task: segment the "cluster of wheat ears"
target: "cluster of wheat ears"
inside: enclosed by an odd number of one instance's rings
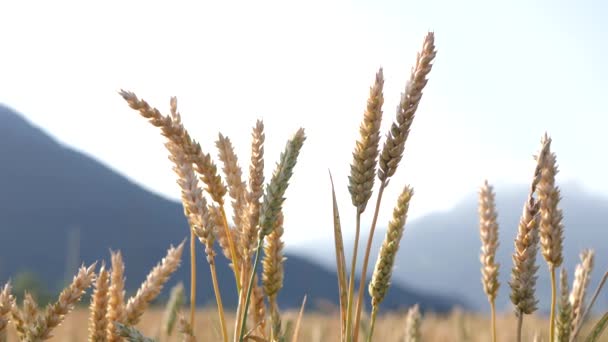
[[[216,299],[220,335],[223,341],[297,341],[305,299],[294,329],[285,329],[276,296],[283,286],[283,201],[305,138],[304,129],[299,129],[287,143],[268,183],[264,186],[264,124],[259,120],[253,128],[248,182],[245,181],[230,139],[220,134],[216,144],[223,167],[224,179],[220,176],[215,162],[190,135],[183,125],[175,97],[170,99],[170,115],[165,115],[131,92],[121,90],[120,95],[151,124],[160,129],[181,190],[184,213],[189,223],[191,276],[189,317],[182,315],[176,294],[169,303],[169,321],[178,325],[184,341],[194,341],[196,290],[196,239],[203,245]],[[340,330],[335,332],[345,342],[357,341],[365,333],[367,342],[372,340],[379,307],[388,290],[394,262],[404,230],[409,204],[413,194],[412,187],[404,186],[398,198],[369,283],[367,278],[370,254],[383,194],[400,163],[411,126],[436,54],[433,33],[428,33],[398,104],[395,118],[380,149],[384,81],[382,69],[377,72],[360,127],[360,137],[355,144],[348,187],[356,214],[355,238],[350,269],[346,264],[340,218],[332,179],[334,233],[339,296]],[[565,269],[561,270],[561,292],[557,294],[555,273],[562,263],[563,228],[559,188],[555,185],[556,159],[550,149],[551,139],[545,135],[536,160],[537,164],[516,237],[511,280],[511,298],[518,318],[517,335],[520,342],[523,317],[536,311],[535,284],[538,267],[535,263],[538,243],[549,268],[553,290],[550,323],[550,341],[575,341],[601,287],[601,283],[589,305],[585,306],[585,296],[593,263],[593,251],[584,251],[570,292]],[[25,293],[22,305],[18,307],[8,282],[0,293],[0,342],[7,340],[7,323],[11,322],[21,340],[34,342],[51,339],[53,329],[59,325],[89,287],[94,284],[90,308],[89,341],[153,341],[140,333],[135,327],[148,306],[159,294],[168,278],[179,267],[184,241],[177,248],[171,247],[166,256],[150,273],[135,295],[126,300],[124,286],[125,268],[120,252],[111,252],[111,268],[82,267],[70,285],[64,289],[56,302],[41,311],[32,296]],[[479,204],[482,274],[482,282],[492,308],[492,339],[496,341],[494,302],[499,288],[497,277],[499,266],[494,260],[498,243],[498,227],[492,187],[487,182],[481,187]],[[216,240],[234,274],[238,299],[232,331],[228,328],[216,271]],[[360,286],[356,288],[355,283],[362,216],[373,193],[376,176],[379,182],[372,221],[364,251]],[[415,305],[408,313],[405,341],[420,341],[421,314]],[[371,297],[371,316],[362,329],[364,292],[366,285]],[[608,315],[604,315],[586,341],[596,341],[608,323]],[[226,193],[230,198],[233,211],[230,221],[225,208]],[[258,274],[260,258],[263,266]]]

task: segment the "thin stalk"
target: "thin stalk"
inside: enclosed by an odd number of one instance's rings
[[[367,243],[366,250],[363,263],[362,274],[359,287],[357,304],[356,309],[356,314],[354,324],[354,331],[358,332],[360,322],[364,296],[364,288],[366,281],[367,269],[375,230],[379,213],[380,206],[384,190],[386,186],[386,181],[382,181],[379,190],[373,218]],[[353,337],[354,337],[354,342],[358,342],[358,333],[355,333]]]
[[[215,260],[212,258],[209,263],[212,279],[213,286],[217,304],[220,323],[222,331],[223,342],[228,342],[228,335],[223,306],[221,296],[216,273]]]
[[[496,330],[496,316],[495,303],[493,300],[491,303],[491,322],[492,338],[492,342],[496,342],[497,341]]]
[[[556,295],[556,282],[555,267],[551,266],[550,268],[551,278],[551,287],[552,291],[551,302],[550,327],[550,331],[549,333],[550,337],[549,341],[553,341],[556,339],[554,338],[555,332],[555,317]]]
[[[236,255],[236,251],[235,247],[230,230],[228,225],[226,213],[222,204],[219,208],[221,214],[224,227],[229,246],[231,257],[231,261],[233,265],[236,283],[237,291],[239,294],[241,290],[240,274],[239,269],[239,264]]]
[[[517,329],[517,337],[516,342],[521,342],[522,340],[522,335],[523,317],[524,313],[520,311],[517,314],[518,318]]]
[[[355,285],[356,263],[360,230],[361,212],[357,208],[356,223],[356,232],[354,244],[354,249],[351,264],[351,269],[349,283],[348,296],[347,311],[346,334],[346,341],[350,342],[353,335],[356,335],[352,329],[353,319],[353,305]]]
[[[195,325],[195,321],[196,299],[196,277],[197,273],[196,264],[196,255],[195,250],[196,242],[196,238],[193,230],[191,228],[190,233],[190,239],[191,273],[190,299],[190,324],[193,328]]]
[[[258,240],[254,262],[248,286],[247,287],[247,291],[246,295],[245,306],[243,310],[243,316],[241,322],[241,327],[238,341],[243,342],[245,334],[245,327],[248,309],[250,303],[250,299],[254,281],[254,277],[257,267],[259,260],[260,252],[262,248],[264,237],[260,236]]]
[[[370,327],[369,332],[367,338],[367,342],[371,342],[374,331],[375,324],[376,320],[377,312],[377,307],[374,307],[372,310],[370,322]]]

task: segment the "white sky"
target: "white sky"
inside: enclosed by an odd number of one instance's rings
[[[527,183],[533,167],[531,155],[536,152],[541,134],[546,130],[552,135],[562,172],[560,181],[576,180],[591,190],[608,194],[605,129],[608,85],[607,6],[599,2],[515,1],[500,5],[492,1],[405,1],[305,1],[205,1],[103,1],[3,1],[0,5],[1,56],[0,61],[0,101],[18,110],[62,142],[91,155],[146,188],[177,200],[179,192],[158,131],[133,112],[116,93],[121,88],[131,90],[167,113],[169,96],[176,95],[186,126],[207,151],[215,153],[214,142],[219,131],[233,139],[242,166],[247,166],[251,126],[262,117],[267,128],[266,163],[269,176],[288,137],[301,125],[308,135],[286,202],[286,244],[332,236],[331,201],[327,169],[331,169],[338,190],[344,229],[352,228],[354,213],[346,187],[351,155],[369,88],[379,65],[385,67],[384,133],[393,120],[397,101],[427,30],[435,30],[438,55],[406,148],[406,157],[386,194],[379,224],[386,224],[399,191],[407,183],[416,188],[410,216],[415,217],[451,206],[487,178],[495,184]]]

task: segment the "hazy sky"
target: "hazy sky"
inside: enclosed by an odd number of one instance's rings
[[[608,79],[608,7],[604,1],[511,1],[502,3],[485,1],[303,1],[212,1],[115,1],[51,1],[1,1],[2,56],[0,60],[0,101],[12,107],[64,143],[89,154],[143,186],[173,199],[180,194],[159,132],[128,107],[116,92],[122,88],[133,91],[167,113],[170,95],[177,96],[185,124],[206,150],[216,155],[214,143],[219,131],[233,139],[242,167],[248,164],[251,127],[259,117],[266,123],[266,163],[269,176],[288,137],[302,125],[308,136],[287,195],[285,224],[287,244],[331,235],[331,202],[328,169],[334,173],[345,229],[351,230],[354,213],[346,187],[351,155],[368,93],[378,67],[383,66],[386,79],[383,136],[394,117],[395,107],[426,31],[435,30],[438,55],[414,123],[403,162],[386,194],[379,224],[386,225],[399,190],[407,183],[415,188],[411,217],[448,208],[487,179],[496,184],[527,183],[533,169],[533,158],[544,130],[552,135],[561,170],[559,181],[576,180],[591,190],[608,194],[608,163],[605,159]]]

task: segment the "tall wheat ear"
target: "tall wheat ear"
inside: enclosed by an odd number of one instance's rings
[[[480,189],[479,194],[479,227],[481,243],[482,242],[480,259],[482,266],[481,270],[482,276],[482,284],[491,307],[491,321],[492,341],[496,342],[496,318],[495,301],[498,291],[500,285],[498,280],[499,268],[499,264],[495,261],[496,253],[499,244],[498,239],[498,226],[495,199],[495,195],[492,188],[486,180]]]
[[[360,282],[357,298],[357,302],[352,330],[348,327],[352,326],[347,320],[347,339],[349,339],[348,334],[352,334],[354,342],[358,342],[360,322],[363,304],[364,289],[372,243],[377,222],[378,215],[384,190],[388,185],[390,179],[394,174],[403,156],[405,146],[415,114],[423,94],[423,90],[428,81],[427,77],[432,68],[432,62],[436,55],[433,32],[428,32],[424,39],[422,50],[418,54],[415,65],[412,69],[404,93],[402,93],[400,102],[398,106],[395,121],[392,125],[387,135],[379,158],[377,174],[381,184],[378,191],[375,209],[367,241],[361,272],[363,281]]]
[[[518,232],[514,244],[514,252],[512,257],[513,263],[509,285],[511,289],[510,298],[515,308],[515,312],[518,321],[516,333],[517,341],[521,342],[522,334],[523,318],[525,314],[529,315],[536,311],[538,302],[535,296],[535,288],[536,284],[538,267],[536,264],[536,259],[539,241],[539,205],[534,196],[538,186],[543,168],[544,168],[549,154],[549,141],[542,139],[540,152],[535,157],[536,161],[536,165],[527,200],[524,205],[523,212],[518,225]]]
[[[372,310],[370,328],[368,336],[368,341],[372,340],[376,318],[380,304],[383,300],[389,288],[394,264],[404,230],[410,201],[413,195],[413,191],[410,187],[406,186],[397,200],[397,204],[393,212],[393,218],[389,223],[387,231],[377,259],[375,269],[369,287],[369,293],[371,297]]]
[[[537,190],[540,206],[540,244],[542,249],[542,253],[549,267],[549,271],[551,276],[551,287],[552,291],[551,302],[550,327],[550,341],[554,341],[555,327],[555,313],[557,290],[555,269],[561,266],[563,259],[562,253],[563,247],[563,232],[564,228],[562,222],[563,215],[561,210],[558,206],[561,198],[559,189],[555,183],[555,177],[558,172],[555,153],[550,152],[551,139],[546,133],[542,140],[549,145],[549,152],[544,166],[541,170],[540,181],[538,185]]]

